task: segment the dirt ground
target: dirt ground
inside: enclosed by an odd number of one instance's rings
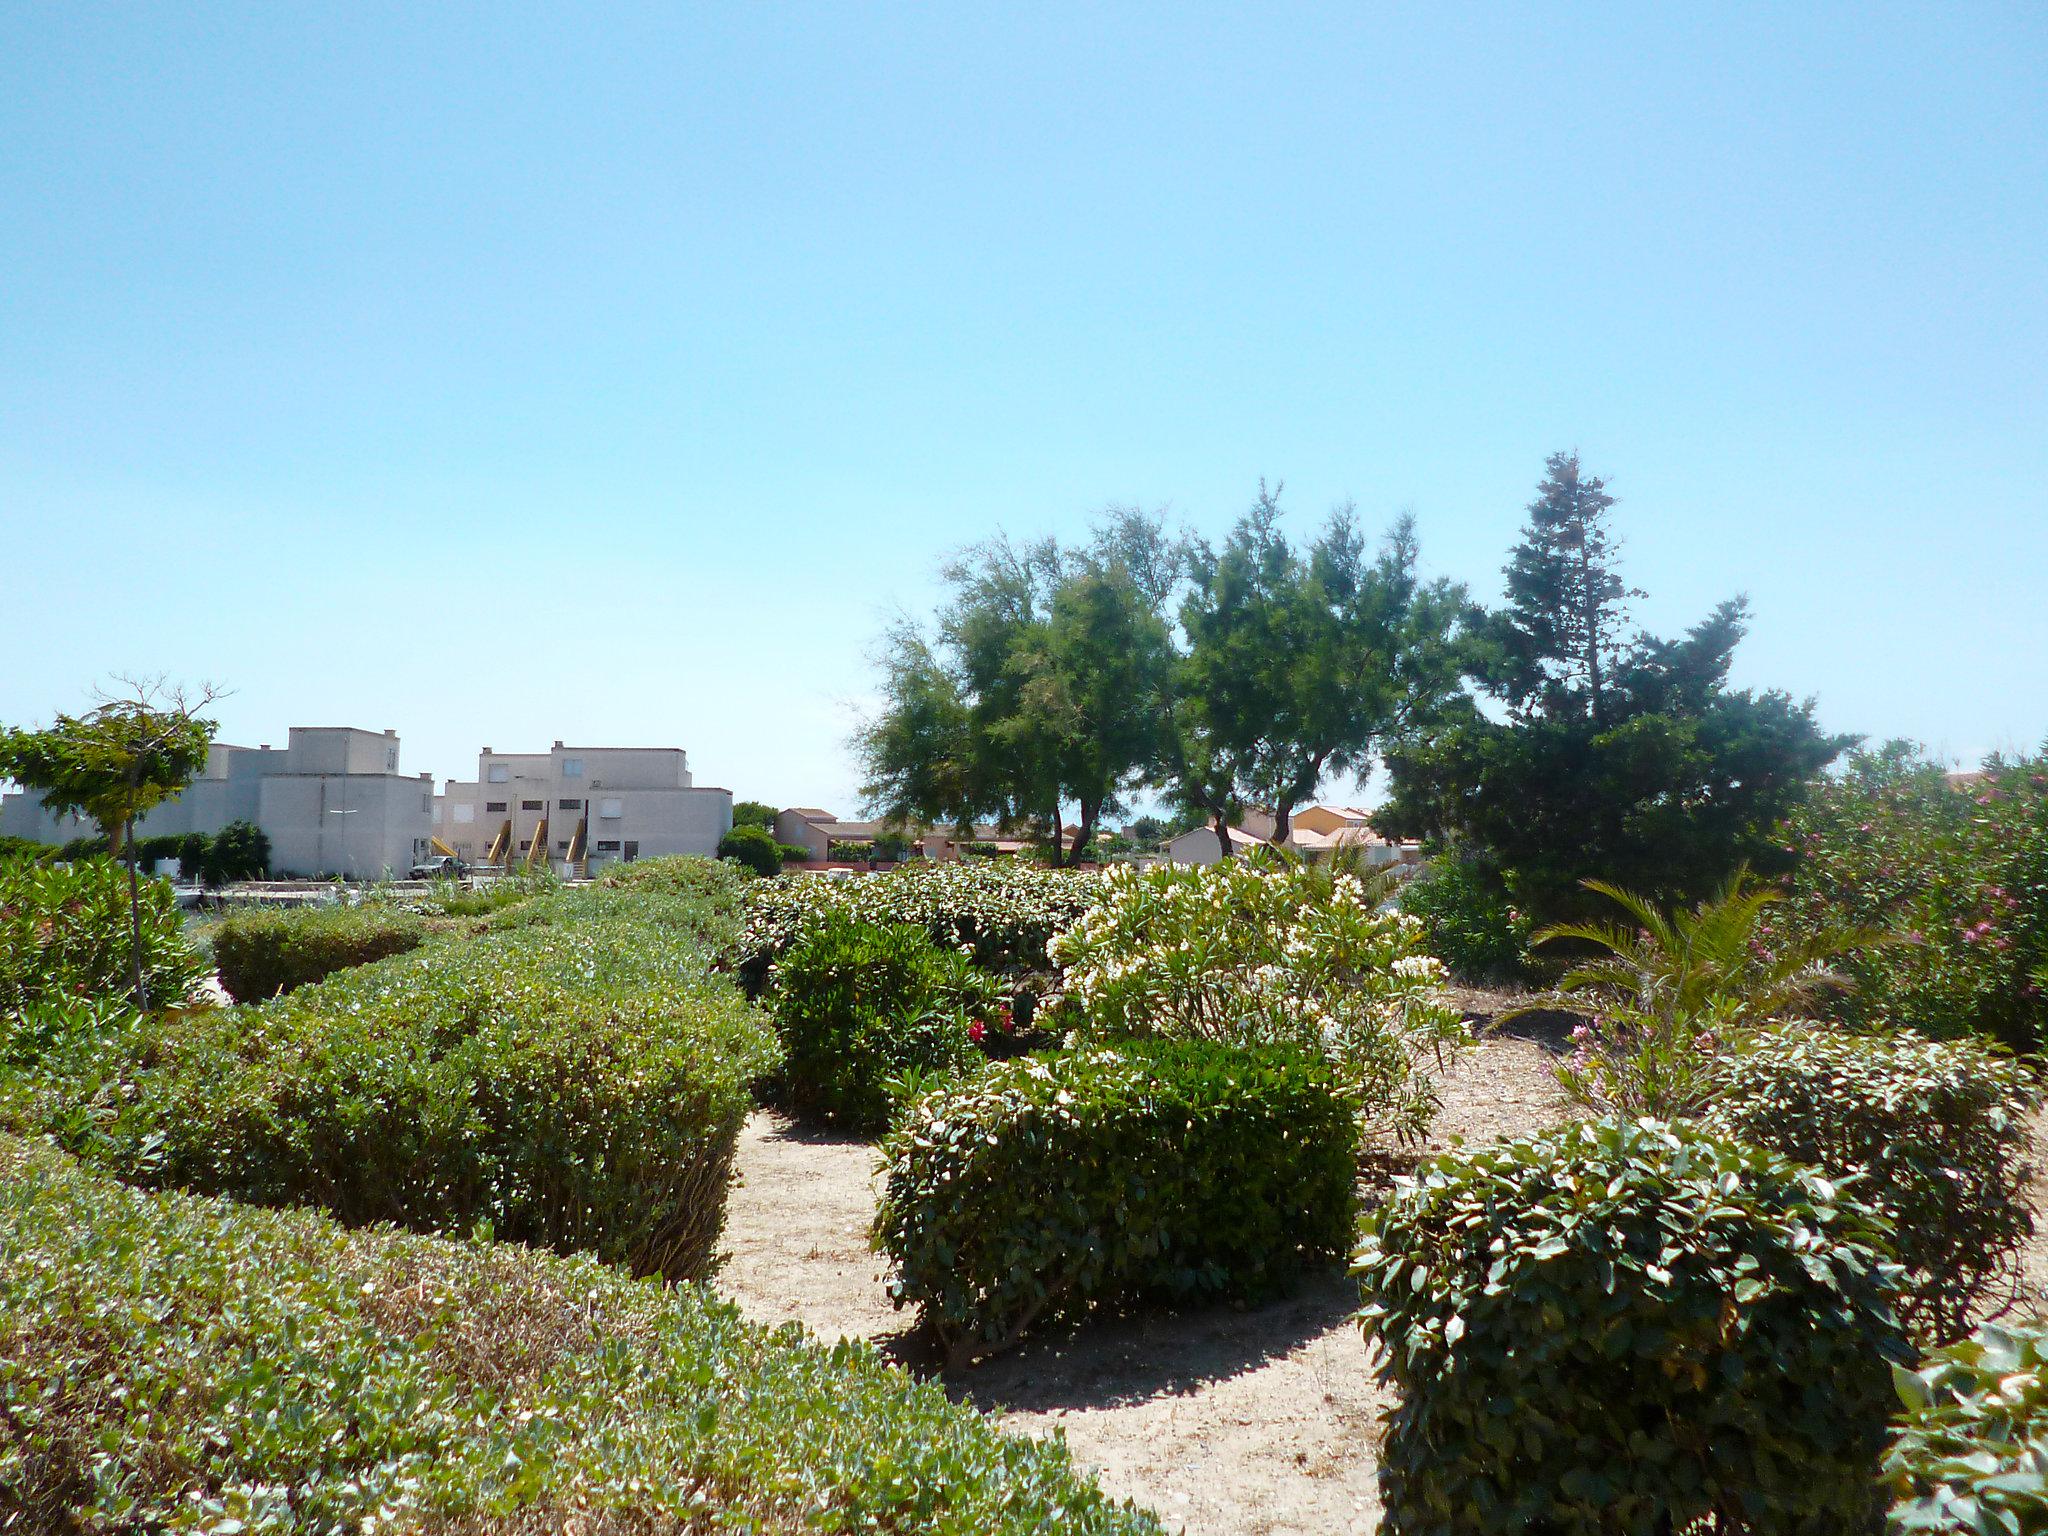
[[[1335,1269],[1285,1301],[1245,1313],[1223,1308],[1121,1320],[1039,1341],[945,1379],[953,1396],[1002,1415],[1007,1428],[1029,1434],[1064,1433],[1077,1464],[1096,1473],[1106,1490],[1149,1507],[1188,1536],[1287,1536],[1374,1531],[1378,1523],[1374,1446],[1385,1397],[1370,1380],[1365,1347],[1348,1314],[1357,1306],[1354,1287]],[[718,1283],[750,1316],[771,1323],[798,1319],[819,1337],[862,1336],[921,1372],[927,1365],[918,1340],[886,1299],[884,1263],[866,1244],[875,1198],[875,1154],[870,1145],[821,1135],[763,1111],[748,1123],[740,1147],[741,1184],[732,1192],[727,1229],[728,1261]],[[1498,996],[1463,992],[1457,999],[1481,1030],[1478,1047],[1450,1062],[1440,1078],[1443,1106],[1431,1144],[1490,1141],[1539,1129],[1563,1119],[1563,1101],[1548,1065],[1563,1048],[1564,1020],[1532,1019],[1492,1029]],[[2026,1278],[2034,1296],[2048,1295],[2048,1230],[2025,1253]],[[2036,1210],[2048,1209],[2048,1190],[2037,1184]]]
[[[1385,1397],[1371,1382],[1363,1342],[1348,1316],[1357,1305],[1355,1287],[1335,1269],[1289,1299],[1249,1312],[1222,1308],[1128,1319],[1026,1344],[1011,1353],[945,1378],[953,1396],[1001,1414],[1008,1429],[1031,1434],[1064,1433],[1078,1465],[1096,1472],[1106,1490],[1150,1507],[1189,1536],[1286,1536],[1373,1531],[1379,1514],[1372,1448]],[[741,1184],[731,1194],[721,1286],[750,1316],[773,1324],[798,1319],[820,1338],[864,1337],[917,1369],[924,1365],[908,1314],[893,1311],[886,1296],[884,1263],[866,1244],[875,1198],[875,1154],[869,1145],[816,1133],[771,1110],[751,1119],[740,1147]],[[1547,1065],[1557,1034],[1536,1028],[1489,1037],[1442,1073],[1443,1110],[1432,1141],[1489,1140],[1530,1130],[1560,1118],[1560,1101]],[[1479,994],[1460,999],[1477,1016],[1491,1011]]]

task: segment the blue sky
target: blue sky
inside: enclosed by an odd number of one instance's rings
[[[10,7],[0,21],[0,540],[11,567],[0,622],[0,720],[44,720],[116,669],[224,682],[223,737],[276,741],[293,722],[398,728],[410,770],[470,772],[478,746],[544,749],[550,740],[687,745],[700,780],[774,802],[853,807],[845,734],[871,685],[870,645],[893,611],[928,609],[942,552],[993,531],[1080,533],[1101,506],[1137,502],[1217,532],[1274,476],[1304,527],[1346,497],[1375,521],[1414,511],[1427,564],[1490,596],[1547,451],[1574,445],[1610,480],[1644,622],[1675,631],[1738,589],[1756,606],[1737,681],[1815,695],[1831,728],[1920,738],[1963,759],[2048,736],[2048,13],[2043,7],[1045,6],[1021,7]]]

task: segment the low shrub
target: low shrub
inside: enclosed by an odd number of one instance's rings
[[[0,859],[0,1018],[42,1001],[64,997],[130,996],[133,983],[129,892],[125,869],[104,858],[59,865],[18,859]],[[206,970],[203,959],[186,939],[176,899],[166,882],[146,878],[139,884],[143,972],[149,998],[170,1007],[186,1000]]]
[[[318,1204],[352,1224],[387,1221],[416,1229],[460,1232],[487,1221],[500,1236],[562,1251],[582,1251],[672,1278],[700,1277],[711,1264],[739,1127],[752,1106],[750,1083],[778,1064],[773,1034],[728,978],[711,973],[706,927],[726,920],[715,904],[643,892],[598,890],[537,899],[498,915],[519,925],[354,968],[262,1005],[137,1018],[110,1034],[51,1039],[32,1069],[0,1082],[0,1116],[138,1184],[182,1187],[271,1205]]]
[[[1399,1535],[1542,1531],[1553,1536],[1703,1532],[1868,1533],[1882,1509],[1876,1474],[1892,1392],[1888,1365],[1909,1357],[1891,1306],[1898,1282],[1882,1220],[1816,1171],[1691,1128],[1648,1121],[1579,1123],[1534,1139],[1437,1157],[1366,1222],[1357,1266],[1365,1304],[1359,1319],[1377,1349],[1377,1374],[1402,1397],[1389,1415],[1379,1478],[1389,1532]]]
[[[1498,877],[1478,864],[1452,855],[1441,855],[1433,859],[1401,889],[1400,907],[1423,922],[1426,951],[1442,960],[1460,980],[1482,984],[1519,981],[1529,973],[1531,927]]]
[[[717,850],[719,859],[730,859],[764,877],[774,876],[780,872],[782,860],[779,846],[771,832],[759,826],[735,826],[721,838]]]
[[[777,847],[779,858],[784,863],[801,863],[809,861],[812,851],[804,845],[778,843]]]
[[[958,954],[935,946],[920,927],[868,923],[839,913],[827,913],[807,928],[770,971],[769,1001],[787,1057],[779,1083],[793,1106],[827,1116],[864,1135],[884,1129],[893,1105],[891,1083],[905,1076],[958,1072],[977,1060],[972,1023],[995,1012],[1000,1000],[998,984]]]
[[[1883,1464],[1884,1475],[1897,1500],[1889,1519],[1895,1536],[1916,1532],[1977,1532],[2016,1536],[2048,1529],[2048,1331],[2036,1322],[2014,1327],[1984,1325],[1973,1336],[1932,1354],[1916,1369],[1894,1373],[1905,1411]]]
[[[747,893],[745,934],[739,957],[743,970],[756,980],[817,914],[833,910],[872,923],[909,923],[924,929],[936,944],[965,953],[979,966],[989,970],[1036,970],[1048,967],[1047,943],[1074,923],[1101,893],[1100,876],[1086,872],[1042,869],[1012,860],[940,862],[916,861],[882,874],[838,881],[799,871],[759,884]]]
[[[214,961],[222,986],[238,1002],[253,1002],[291,992],[339,971],[417,949],[426,938],[426,928],[418,917],[378,904],[356,906],[255,910],[231,914],[213,926],[210,937]]]
[[[2017,1276],[2018,1250],[2033,1228],[2028,1199],[2031,1112],[2040,1095],[2030,1072],[2003,1052],[1973,1041],[1934,1042],[1906,1032],[1862,1036],[1805,1024],[1786,1024],[1755,1032],[1718,1060],[1712,1074],[1715,1092],[1704,1119],[1712,1130],[1843,1176],[1854,1175],[1856,1196],[1881,1211],[1895,1228],[1894,1253],[1908,1272],[1898,1311],[1917,1337],[1943,1343],[1964,1334],[1981,1301]]]
[[[1425,1131],[1436,1109],[1435,1079],[1420,1068],[1469,1038],[1459,1015],[1442,997],[1443,966],[1421,951],[1421,926],[1415,918],[1382,908],[1379,892],[1357,877],[1295,864],[1271,866],[1248,857],[1204,867],[1113,868],[1103,876],[1103,899],[1051,945],[1066,996],[1088,1038],[1202,1038],[1236,1044],[1287,1044],[1338,1062],[1371,1126],[1410,1140]]]
[[[1061,1442],[1000,1434],[988,1420],[885,1364],[864,1344],[823,1345],[748,1323],[697,1287],[661,1288],[586,1260],[565,1260],[504,1244],[349,1231],[310,1212],[267,1212],[216,1200],[146,1195],[81,1171],[48,1149],[0,1140],[0,1528],[28,1531],[578,1531],[600,1536],[658,1531],[841,1531],[1158,1536],[1151,1516],[1113,1503],[1073,1470]]]
[[[897,1268],[889,1290],[897,1306],[914,1305],[956,1362],[1009,1345],[1028,1328],[1152,1301],[1258,1301],[1284,1290],[1305,1266],[1342,1253],[1351,1238],[1358,1127],[1327,1063],[1278,1047],[1239,1049],[1201,1041],[1153,1042],[1010,1060],[912,1101],[882,1147],[887,1181],[873,1233]]]

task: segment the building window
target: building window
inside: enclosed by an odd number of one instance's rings
[[[599,806],[599,815],[601,819],[616,819],[621,818],[623,813],[622,800],[615,798],[608,798],[600,801]]]
[[[487,766],[487,781],[491,783],[509,783],[510,775],[509,765],[502,763],[493,763]]]
[[[614,839],[610,841],[598,841],[593,846],[595,852],[602,854],[606,853],[617,854],[620,850],[620,843]]]
[[[531,847],[531,839],[521,839],[518,845],[518,851],[522,853],[528,852]]]
[[[431,792],[422,795],[422,809],[426,812],[431,812],[434,810]]]
[[[558,852],[566,853],[569,846],[568,840],[564,839],[558,841],[556,846]]]
[[[521,805],[522,811],[540,811],[544,809],[544,802],[539,800],[522,800]]]
[[[639,851],[638,841],[626,840],[623,846],[623,862],[632,862],[637,859]]]
[[[581,810],[584,802],[580,799],[560,799],[557,807],[562,810]]]
[[[580,778],[584,776],[584,761],[580,758],[563,758],[561,766],[561,773],[563,778]]]
[[[459,825],[473,824],[475,817],[475,806],[468,803],[457,803],[452,806],[452,822]]]
[[[506,812],[507,802],[498,801],[496,802],[486,802],[486,814]]]
[[[395,747],[387,750],[387,772],[395,772],[397,768],[398,753]]]

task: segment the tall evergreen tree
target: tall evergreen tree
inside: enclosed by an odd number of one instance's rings
[[[1454,847],[1540,920],[1574,917],[1585,902],[1579,881],[1596,877],[1671,901],[1703,899],[1744,862],[1769,862],[1772,827],[1800,800],[1811,778],[1854,740],[1820,731],[1810,701],[1728,687],[1731,658],[1746,630],[1747,600],[1729,599],[1681,639],[1627,633],[1627,599],[1640,595],[1622,581],[1606,518],[1615,503],[1599,478],[1584,476],[1575,455],[1553,455],[1505,574],[1507,603],[1482,625],[1468,665],[1480,698],[1452,707],[1426,739],[1403,742],[1390,754],[1394,794],[1378,819],[1384,829]]]

